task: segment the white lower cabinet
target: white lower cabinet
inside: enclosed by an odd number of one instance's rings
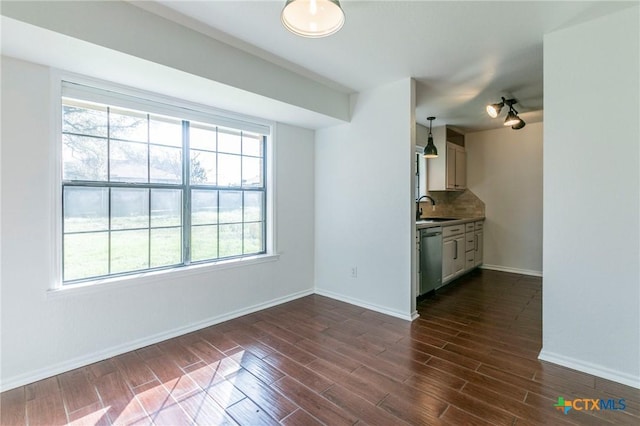
[[[483,262],[483,232],[483,230],[475,231],[475,237],[474,258],[474,266],[480,266]]]
[[[464,271],[466,259],[465,252],[465,241],[464,226],[458,225],[459,226],[443,227],[443,236],[446,236],[443,240],[443,249],[442,253],[443,259],[443,264],[442,283],[448,282],[459,275]]]
[[[469,271],[475,267],[475,256],[474,258],[475,250],[475,224],[472,222],[466,224],[465,241],[465,272]]]
[[[442,255],[443,259],[442,276],[442,284],[445,284],[482,264],[483,248],[483,221],[477,221],[459,225],[454,225],[443,227],[443,246]]]

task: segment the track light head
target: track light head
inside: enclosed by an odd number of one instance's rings
[[[499,114],[504,105],[504,101],[499,103],[491,104],[486,106],[486,110],[488,114],[491,118],[496,118]]]
[[[512,129],[517,130],[522,129],[526,124],[522,119],[518,117],[519,122],[514,125],[512,125]]]
[[[513,109],[510,109],[505,120],[504,125],[505,126],[513,126],[519,123],[520,120],[516,113]]]

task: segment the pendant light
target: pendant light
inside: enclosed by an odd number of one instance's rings
[[[432,123],[435,117],[428,117],[427,119],[429,122],[429,130],[427,146],[423,149],[423,156],[428,159],[430,158],[434,158],[438,157],[437,149],[434,144],[432,133]]]
[[[296,35],[309,38],[319,38],[328,36],[333,34],[341,29],[345,21],[345,16],[338,0],[287,0],[281,14],[281,21],[285,28]]]

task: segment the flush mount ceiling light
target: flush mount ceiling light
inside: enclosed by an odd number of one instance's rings
[[[491,104],[486,106],[486,110],[489,116],[493,118],[497,117],[504,106],[507,105],[509,108],[506,119],[505,118],[504,126],[511,126],[515,131],[522,128],[527,124],[518,116],[518,112],[512,106],[518,102],[514,99],[506,99],[503,97],[501,97],[502,101],[499,103]]]
[[[435,117],[428,117],[427,119],[429,122],[429,127],[428,142],[426,146],[423,151],[423,156],[428,159],[429,158],[434,158],[438,157],[437,149],[434,144],[432,133],[432,121],[435,120]]]
[[[328,36],[333,34],[341,29],[345,21],[345,16],[338,0],[287,0],[281,14],[281,21],[285,28],[294,34],[309,38],[319,38]]]

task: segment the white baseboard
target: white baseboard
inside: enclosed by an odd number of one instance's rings
[[[640,377],[608,368],[606,367],[570,357],[546,351],[543,349],[539,354],[538,359],[552,363],[589,374],[609,380],[639,389],[640,389]]]
[[[415,312],[408,314],[392,310],[373,304],[364,301],[328,291],[319,289],[315,289],[315,293],[319,295],[327,297],[347,303],[365,308],[374,311],[408,321],[412,321],[417,318],[417,312]]]
[[[66,361],[24,374],[4,379],[0,385],[0,392],[8,390],[31,383],[100,361],[131,351],[135,350],[214,325],[226,321],[265,309],[303,297],[314,294],[314,289],[309,289],[248,307],[223,314],[198,322],[130,342]]]
[[[479,268],[484,269],[498,271],[511,273],[538,277],[542,277],[543,275],[542,271],[515,268],[497,265],[486,264],[482,264]]]

